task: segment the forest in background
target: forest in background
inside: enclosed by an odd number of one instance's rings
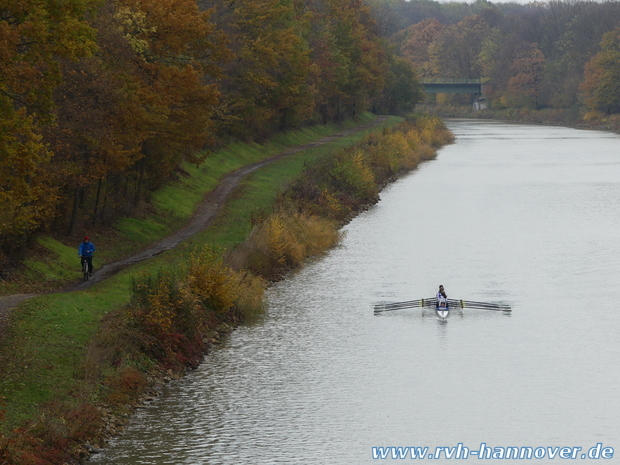
[[[620,1],[565,1],[533,2],[528,4],[508,3],[493,3],[483,0],[472,3],[442,3],[434,1],[368,0],[380,31],[396,48],[396,53],[411,62],[422,80],[430,78],[480,78],[487,82],[483,91],[488,107],[494,109],[548,109],[569,110],[590,119],[620,112]],[[445,104],[468,103],[471,97],[455,94],[439,94],[436,103]]]
[[[392,54],[386,41],[381,38],[368,8],[359,0],[230,0],[6,0],[0,7],[0,242],[5,260],[19,258],[36,230],[75,236],[79,228],[109,225],[117,216],[135,213],[148,199],[148,194],[174,176],[183,175],[183,162],[200,163],[210,151],[234,140],[261,141],[279,131],[307,124],[337,122],[371,109],[377,112],[404,113],[423,97],[411,65]]]
[[[483,91],[491,109],[555,109],[594,119],[620,112],[620,2],[567,1],[513,3],[380,0],[152,0],[5,0],[0,7],[0,266],[23,255],[36,231],[75,237],[80,230],[107,227],[119,216],[137,214],[147,205],[150,193],[173,177],[183,175],[183,163],[200,163],[213,150],[235,140],[261,141],[282,130],[315,123],[338,122],[364,112],[403,114],[424,98],[417,78],[484,78],[488,83]],[[468,103],[469,96],[438,94],[436,103],[452,105]]]

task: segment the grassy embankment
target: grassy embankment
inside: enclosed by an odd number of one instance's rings
[[[262,169],[246,181],[235,199],[229,203],[215,225],[174,250],[146,263],[133,268],[88,291],[78,293],[50,295],[26,303],[15,318],[1,349],[3,375],[0,392],[9,399],[0,451],[10,463],[58,463],[80,453],[81,443],[114,433],[119,419],[110,420],[109,408],[116,406],[116,414],[130,412],[124,406],[134,401],[162,371],[179,372],[197,363],[217,331],[224,331],[259,309],[263,290],[269,279],[277,279],[307,256],[323,250],[338,240],[338,228],[359,211],[376,202],[380,187],[434,154],[435,148],[451,138],[436,120],[421,117],[416,126],[383,131],[335,155],[323,156],[334,148],[322,147],[306,151]],[[249,240],[225,255],[220,251],[241,243],[249,235]],[[347,145],[360,136],[337,141],[335,145]],[[279,193],[276,187],[289,180],[289,189]],[[17,424],[26,424],[25,430],[12,430]],[[307,161],[305,173],[291,182],[292,177],[302,172]],[[132,285],[131,302],[127,305]]]

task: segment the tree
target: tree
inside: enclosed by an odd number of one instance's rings
[[[392,115],[404,114],[413,110],[416,104],[424,99],[424,93],[417,76],[412,66],[408,60],[393,55],[389,57],[389,69],[386,75],[386,85],[377,103],[377,109]]]
[[[61,0],[24,0],[17,2],[4,2],[0,19],[0,245],[6,248],[12,242],[19,241],[22,245],[28,234],[53,217],[55,204],[58,193],[50,179],[51,168],[49,162],[51,154],[41,139],[40,128],[54,119],[52,93],[60,81],[60,59],[76,59],[91,54],[95,48],[94,32],[85,21],[85,16],[93,10],[95,2],[88,0],[79,0],[68,2]]]
[[[232,136],[247,139],[267,137],[275,131],[285,129],[311,119],[313,113],[315,89],[310,79],[314,71],[310,58],[310,52],[305,36],[309,21],[301,9],[290,0],[248,0],[241,2],[233,2],[220,5],[222,27],[228,32],[229,46],[234,56],[225,68],[225,76],[222,82],[224,111],[227,119],[226,130]]]
[[[481,74],[480,52],[485,38],[491,28],[483,16],[473,15],[456,24],[445,28],[437,36],[429,46],[429,56],[428,73],[432,76],[459,78],[479,78]]]
[[[579,87],[584,96],[586,105],[592,110],[596,110],[604,112],[608,114],[620,112],[620,27],[619,27],[605,34],[600,44],[602,50],[598,53],[585,65],[584,76],[584,80]]]
[[[324,121],[331,120],[340,120],[347,116],[353,116],[367,109],[373,100],[377,98],[384,87],[387,68],[387,53],[381,40],[377,34],[376,25],[370,14],[370,10],[359,0],[323,0],[312,4],[312,33],[310,41],[313,49],[313,62],[317,64],[319,73],[319,110]]]
[[[512,65],[512,76],[508,82],[507,92],[505,96],[510,106],[525,107],[530,107],[535,109],[539,109],[541,104],[541,95],[546,61],[544,55],[536,44],[527,44],[522,47]]]
[[[142,134],[141,147],[142,157],[137,166],[137,184],[135,200],[140,198],[147,175],[152,186],[158,186],[181,161],[200,162],[198,151],[214,139],[215,129],[212,117],[220,95],[216,82],[221,76],[220,62],[227,54],[223,39],[209,20],[212,11],[200,11],[194,0],[119,0],[115,17],[136,57],[131,64],[133,68],[128,70],[126,86],[130,90],[125,108],[131,115],[131,128],[134,135]]]
[[[209,21],[210,12],[201,12],[192,0],[143,1],[133,0],[109,1],[104,3],[91,20],[91,26],[97,31],[98,48],[94,56],[77,61],[62,60],[63,82],[55,88],[56,124],[45,131],[45,140],[54,153],[52,160],[56,184],[67,200],[58,206],[59,216],[58,225],[66,226],[70,236],[75,230],[79,219],[102,220],[106,211],[112,212],[116,206],[125,208],[138,203],[146,189],[158,186],[184,161],[200,162],[202,158],[197,152],[213,139],[215,131],[212,116],[219,94],[215,81],[221,74],[217,63],[226,53],[220,36]]]
[[[35,131],[34,116],[29,116],[24,108],[15,110],[10,106],[6,105],[0,108],[0,240],[4,246],[16,240],[23,243],[24,235],[33,230],[52,217],[58,193],[50,179],[48,162],[51,154],[41,141],[41,137]]]
[[[369,7],[373,18],[377,25],[377,31],[381,37],[389,37],[402,29],[406,28],[409,21],[403,14],[404,10],[409,2],[402,0],[366,0],[365,4]]]
[[[416,71],[422,76],[430,75],[429,63],[429,47],[442,31],[444,27],[436,18],[429,18],[408,28],[406,32],[406,37],[401,46],[401,54],[412,63]]]
[[[127,130],[128,126],[122,125],[124,108],[127,97],[121,80],[104,65],[102,56],[77,61],[66,61],[63,66],[63,83],[55,90],[56,116],[56,123],[47,127],[44,131],[45,141],[53,152],[54,179],[59,188],[71,195],[72,199],[70,211],[66,206],[58,205],[62,217],[69,215],[68,235],[73,235],[77,225],[79,206],[84,204],[87,190],[92,183],[98,183],[90,217],[95,222],[100,211],[102,188],[108,188],[102,183],[112,173],[122,173],[135,163],[140,155],[140,140]]]

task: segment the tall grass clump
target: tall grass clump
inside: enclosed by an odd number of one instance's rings
[[[287,205],[289,209],[334,220],[342,225],[358,213],[378,201],[381,188],[403,174],[417,167],[420,162],[434,158],[438,147],[453,140],[453,136],[440,119],[429,116],[420,116],[408,120],[393,128],[385,128],[382,132],[371,134],[362,141],[335,154],[323,157],[319,162],[309,167],[297,178],[291,184],[281,197],[281,203]]]
[[[191,253],[187,258],[185,266],[175,270],[161,269],[155,274],[146,273],[133,280],[131,300],[124,310],[124,316],[128,326],[136,335],[133,341],[140,341],[140,351],[166,368],[176,368],[196,365],[204,353],[204,339],[211,329],[224,322],[236,323],[260,311],[263,293],[266,286],[264,280],[252,275],[235,271],[223,261],[223,252],[209,247],[205,247]]]
[[[284,210],[277,210],[256,224],[245,242],[229,254],[228,261],[232,267],[238,270],[246,270],[257,276],[261,276],[268,280],[273,281],[280,279],[285,271],[300,265],[304,260],[325,250],[336,244],[340,237],[336,223],[332,220],[301,213],[297,214]]]

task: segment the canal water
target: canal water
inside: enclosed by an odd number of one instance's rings
[[[440,150],[437,158],[385,189],[378,204],[347,225],[341,245],[313,261],[268,291],[268,310],[259,322],[238,328],[194,373],[167,386],[157,400],[139,412],[125,433],[91,461],[103,464],[348,464],[392,463],[392,449],[374,449],[379,457],[388,450],[387,460],[373,458],[373,447],[428,447],[427,463],[450,463],[438,446],[473,451],[514,447],[536,455],[527,463],[572,462],[560,459],[560,449],[580,463],[612,463],[620,457],[620,340],[620,136],[602,132],[479,121],[449,121],[457,142]],[[411,309],[374,316],[374,303],[433,297],[439,284],[443,284],[450,298],[507,303],[513,313],[476,310],[455,311],[447,321],[440,321],[431,310]],[[614,459],[589,460],[588,454],[609,456],[613,447]],[[524,460],[490,459],[481,462],[519,463]],[[471,454],[459,463],[481,463]],[[412,462],[409,449],[401,449]]]

